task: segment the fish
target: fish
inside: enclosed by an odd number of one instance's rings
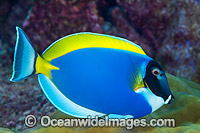
[[[109,116],[109,118],[139,118],[147,115],[155,111],[165,104],[169,104],[174,98],[168,84],[167,78],[164,70],[160,64],[146,54],[140,46],[126,39],[114,36],[103,34],[88,32],[83,32],[71,34],[61,38],[54,42],[40,55],[38,53],[34,48],[29,39],[23,30],[16,26],[17,35],[14,56],[12,76],[10,81],[15,82],[20,81],[29,77],[37,74],[39,83],[47,99],[60,111],[73,117],[84,118],[91,116],[91,118]]]

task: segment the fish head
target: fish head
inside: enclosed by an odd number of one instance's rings
[[[174,100],[174,97],[171,92],[168,84],[167,78],[163,69],[160,64],[153,60],[151,60],[147,65],[146,69],[146,73],[144,78],[143,80],[145,87],[148,87],[151,91],[153,93],[157,96],[162,97],[165,103],[166,104],[172,103],[170,102]]]

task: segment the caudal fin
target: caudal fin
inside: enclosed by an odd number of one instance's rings
[[[32,46],[30,41],[26,35],[23,30],[18,27],[16,27],[17,33],[17,37],[16,42],[14,55],[13,68],[12,76],[10,80],[14,82],[22,80],[36,73],[35,64],[36,64],[36,60],[38,55],[34,48]]]
[[[15,48],[13,66],[13,71],[12,76],[10,80],[14,82],[22,80],[32,75],[41,73],[45,75],[50,78],[51,78],[51,70],[59,70],[59,68],[52,65],[51,65],[50,61],[48,61],[41,57],[40,56],[33,47],[30,41],[26,35],[23,30],[18,27],[16,27],[17,33],[16,45]]]

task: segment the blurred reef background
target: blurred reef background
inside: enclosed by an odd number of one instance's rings
[[[176,85],[180,78],[176,77],[169,79],[170,84],[177,100],[169,106],[167,111],[171,111],[176,107],[176,111],[184,106],[185,111],[179,119],[184,116],[194,114],[189,108],[194,108],[195,104],[189,104],[189,98],[185,102],[182,97],[190,97],[196,99],[196,105],[200,106],[200,88],[198,84],[200,83],[200,4],[198,0],[43,0],[39,1],[35,0],[1,0],[0,3],[0,87],[0,127],[12,129],[13,131],[25,129],[24,119],[27,114],[32,114],[36,115],[38,119],[43,115],[49,115],[56,110],[46,98],[42,92],[38,84],[37,77],[34,76],[19,83],[11,83],[9,80],[11,76],[13,58],[16,35],[15,25],[21,27],[25,32],[36,49],[40,54],[53,42],[62,37],[72,33],[88,31],[90,32],[103,33],[122,37],[132,41],[141,46],[148,55],[158,61],[164,68],[166,72],[182,78],[187,79],[192,86],[184,85],[185,80]],[[190,121],[189,117],[186,122],[196,123],[191,126],[193,128],[200,124],[200,120],[192,117]],[[200,117],[199,112],[196,112],[196,117]],[[177,116],[178,113],[170,116]],[[162,112],[162,108],[158,111]],[[163,115],[155,115],[161,117]]]

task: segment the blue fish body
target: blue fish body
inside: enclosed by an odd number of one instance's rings
[[[13,73],[11,81],[18,81],[34,74],[39,74],[38,78],[41,88],[51,103],[61,111],[70,115],[81,118],[87,118],[88,114],[93,117],[97,115],[102,116],[108,115],[117,118],[138,118],[144,116],[153,112],[159,108],[164,104],[169,103],[173,97],[169,89],[165,74],[162,68],[151,58],[146,55],[140,47],[127,40],[111,36],[91,33],[83,33],[71,35],[60,39],[47,48],[41,57],[33,48],[24,32],[19,28],[17,28],[17,34],[18,36],[15,53],[15,58],[13,68]],[[23,64],[19,58],[21,58],[32,65]],[[22,52],[22,47],[28,49],[27,55]],[[23,68],[28,70],[23,72],[17,71]],[[75,39],[78,45],[73,45]],[[160,83],[164,84],[166,86],[163,88]],[[105,41],[101,41],[102,38]]]
[[[140,95],[136,93],[132,90],[132,80],[134,72],[139,67],[136,65],[142,66],[146,65],[142,63],[147,63],[152,59],[142,56],[140,57],[136,54],[128,52],[121,50],[108,49],[100,48],[87,48],[74,51],[70,53],[55,59],[51,63],[61,69],[59,71],[55,70],[52,71],[52,81],[59,89],[64,95],[76,103],[86,108],[107,114],[115,114],[126,115],[130,114],[136,117],[143,116],[151,112],[151,108],[145,99]],[[141,111],[142,108],[145,111]]]

